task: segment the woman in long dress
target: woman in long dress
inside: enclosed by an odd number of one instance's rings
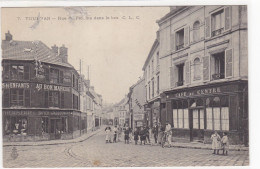
[[[212,143],[212,149],[214,150],[213,153],[214,154],[216,154],[216,150],[218,155],[219,154],[219,150],[221,147],[221,141],[220,143],[221,139],[221,138],[217,132],[216,130],[214,133],[214,134],[211,135]]]
[[[111,128],[109,126],[105,128],[106,136],[106,143],[111,143]]]

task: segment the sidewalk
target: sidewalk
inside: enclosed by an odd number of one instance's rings
[[[89,131],[85,134],[81,136],[74,139],[66,140],[54,140],[46,141],[30,142],[3,142],[3,147],[12,146],[40,146],[49,145],[66,144],[73,143],[82,142],[93,136],[99,132],[102,131],[103,127],[101,127],[101,128],[94,131]]]

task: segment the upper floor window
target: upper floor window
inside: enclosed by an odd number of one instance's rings
[[[212,13],[211,22],[212,37],[215,36],[219,35],[220,34],[224,31],[225,21],[224,13],[224,9],[221,10],[213,14]]]
[[[184,28],[176,32],[176,50],[178,50],[184,48]]]
[[[11,79],[22,80],[24,76],[24,66],[22,65],[11,65]]]
[[[152,74],[154,71],[154,61],[153,59],[151,63],[152,65]]]
[[[157,94],[159,94],[159,76],[157,76]]]
[[[152,80],[152,97],[154,97],[154,80]]]
[[[220,79],[226,78],[225,77],[225,55],[224,51],[213,55],[212,54],[213,60],[213,64],[212,77],[213,80]]]
[[[194,61],[194,80],[200,80],[201,76],[200,73],[201,75],[201,64],[199,63],[201,63],[199,58],[196,58]]]
[[[184,63],[177,65],[178,77],[177,87],[178,86],[182,86],[183,85],[184,77]]]
[[[193,41],[195,42],[200,40],[200,23],[201,22],[197,21],[193,24]]]
[[[11,92],[11,106],[23,106],[24,104],[24,90],[22,89],[12,89]]]
[[[50,71],[50,83],[59,83],[59,71],[60,70],[56,69],[51,68]]]
[[[157,53],[157,57],[156,55],[157,59],[157,65],[159,65],[159,50]]]
[[[59,92],[49,92],[49,107],[59,107]]]

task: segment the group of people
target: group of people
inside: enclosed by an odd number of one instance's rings
[[[221,138],[219,134],[218,135],[217,131],[216,131],[211,135],[212,143],[213,154],[219,154],[219,150],[223,149],[221,150],[223,150],[223,155],[228,155],[229,147],[229,140],[226,132],[223,133],[223,137]]]
[[[129,136],[132,131],[130,127],[126,126],[123,127],[119,126],[115,126],[112,128],[109,126],[108,125],[105,129],[106,135],[106,143],[113,143],[111,142],[115,143],[119,141],[121,141],[122,133],[123,131],[124,135],[125,144],[129,144],[129,140],[130,138]]]

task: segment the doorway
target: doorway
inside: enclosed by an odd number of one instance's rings
[[[197,141],[202,142],[204,139],[204,108],[192,108],[194,109],[190,109],[191,119],[192,119],[191,122],[192,126],[191,127],[191,136],[190,140],[193,141]]]
[[[50,119],[50,138],[51,140],[60,139],[61,137],[61,119],[57,118],[55,119]]]

